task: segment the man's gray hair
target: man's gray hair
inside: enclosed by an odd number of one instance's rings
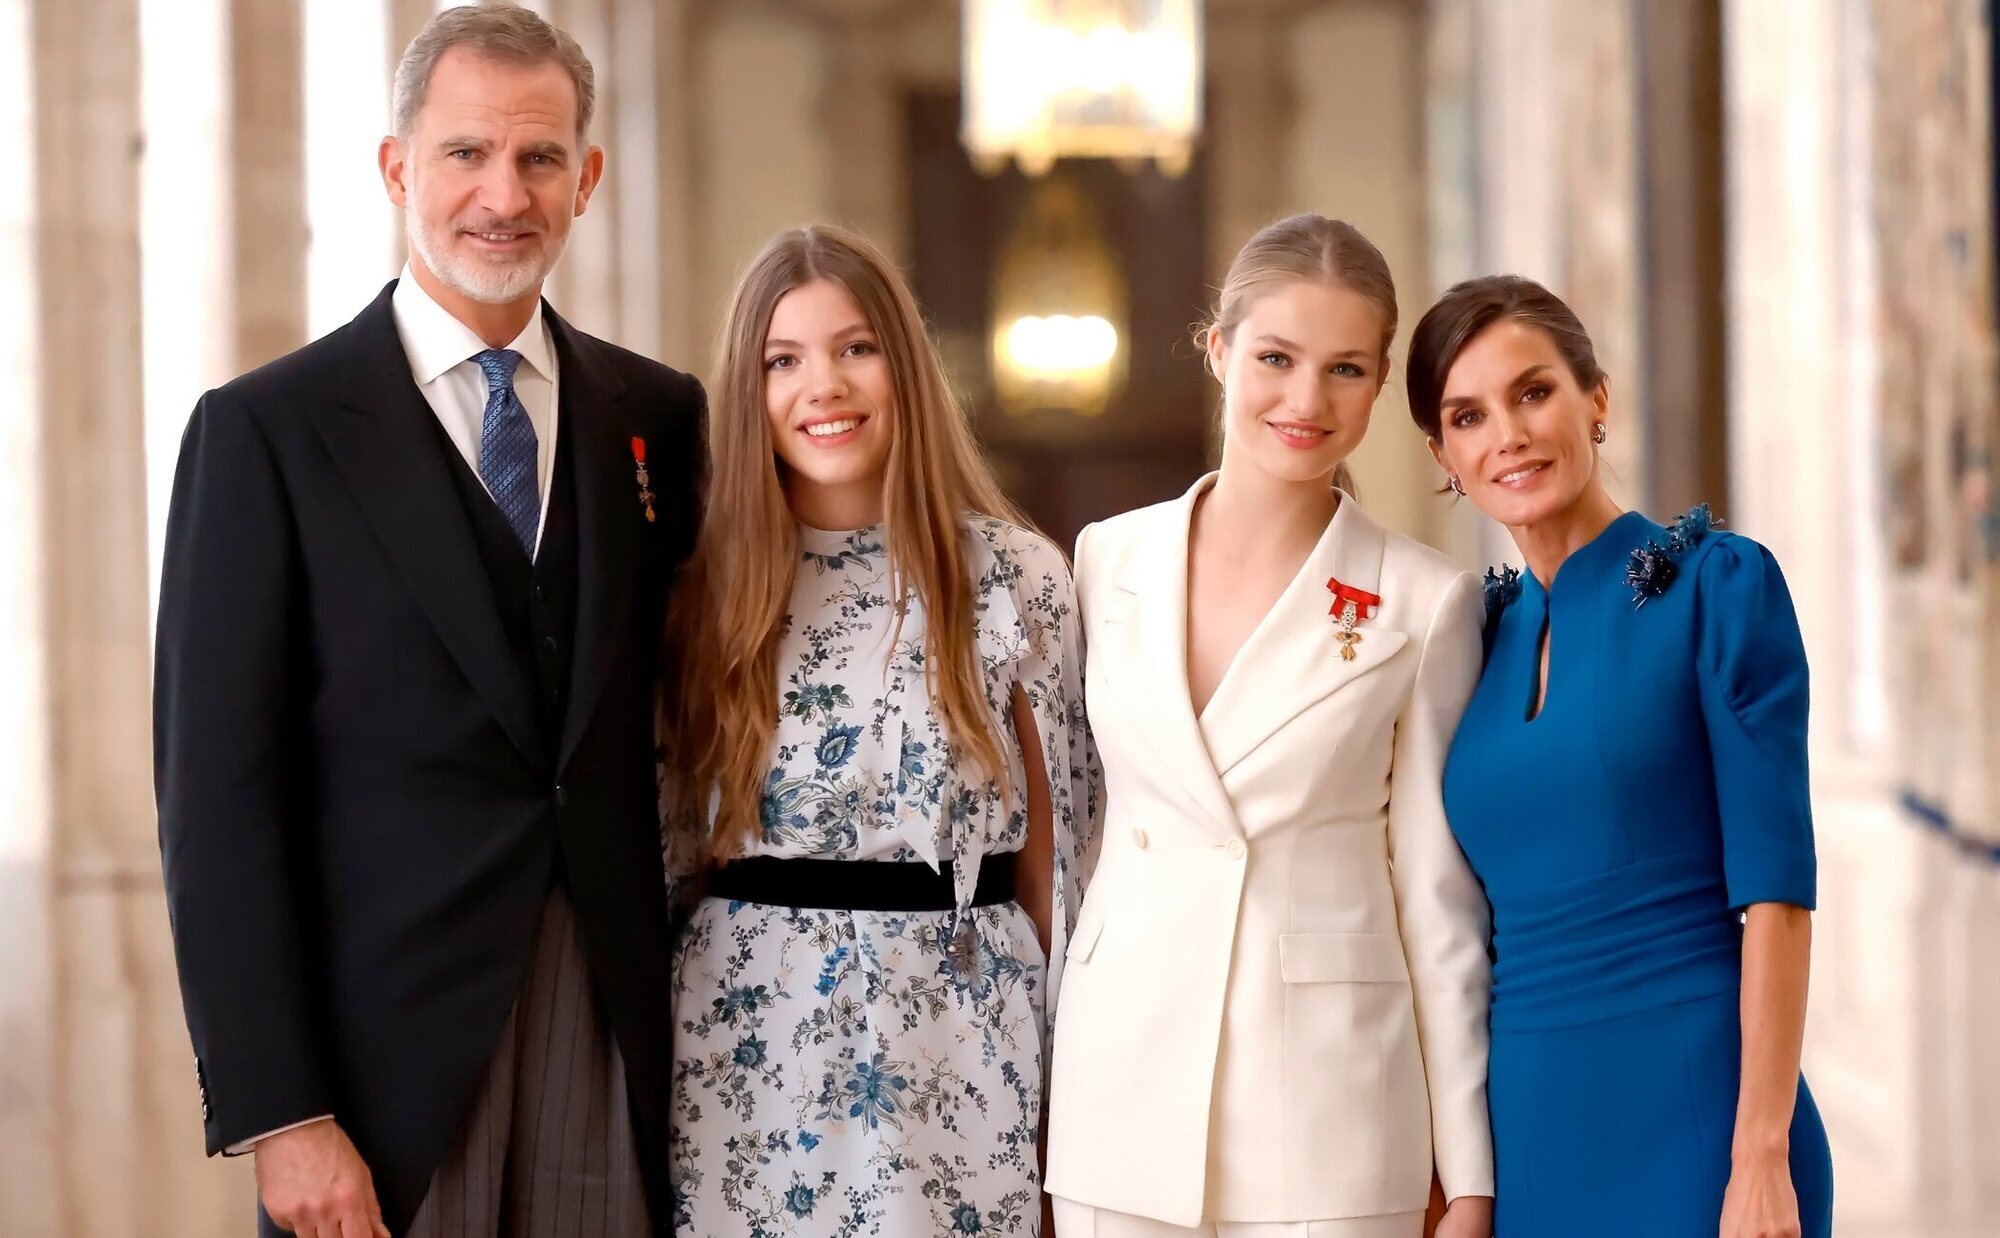
[[[586,140],[594,106],[594,69],[576,40],[531,10],[511,3],[480,4],[469,4],[444,10],[431,19],[406,49],[395,73],[392,96],[394,133],[399,140],[409,141],[438,62],[452,48],[462,48],[482,58],[525,67],[557,62],[573,80],[577,97],[577,134],[579,142]]]

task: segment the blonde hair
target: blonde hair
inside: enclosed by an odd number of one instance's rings
[[[883,491],[890,588],[898,634],[912,596],[925,617],[925,676],[931,703],[953,745],[989,777],[1002,778],[1006,765],[975,642],[974,583],[968,579],[964,551],[967,512],[1027,524],[1001,491],[975,441],[909,288],[890,262],[864,238],[836,227],[818,225],[779,233],[759,253],[737,285],[718,343],[707,432],[709,456],[701,530],[684,579],[675,590],[667,628],[663,735],[679,821],[698,820],[712,790],[720,794],[703,849],[711,860],[739,854],[761,829],[761,801],[777,719],[779,631],[786,615],[799,556],[794,518],[785,499],[765,404],[763,347],[775,306],[787,292],[823,278],[846,290],[874,330],[891,374],[895,404]]]
[[[571,77],[577,96],[577,135],[579,142],[586,140],[594,109],[594,67],[575,39],[531,10],[514,4],[466,4],[438,12],[409,44],[396,68],[392,90],[392,112],[395,137],[408,142],[439,61],[453,48],[461,47],[482,58],[524,68],[555,62]]]
[[[1227,344],[1254,302],[1282,284],[1302,280],[1346,288],[1367,300],[1382,315],[1381,365],[1386,369],[1399,318],[1396,293],[1389,266],[1376,246],[1349,223],[1308,213],[1290,216],[1267,225],[1242,246],[1230,264],[1212,315],[1195,329],[1194,342],[1206,352],[1211,338],[1218,336]],[[1351,473],[1343,461],[1336,471],[1332,483],[1351,493],[1355,487]]]

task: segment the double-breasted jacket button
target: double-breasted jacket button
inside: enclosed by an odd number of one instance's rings
[[[1143,850],[1149,846],[1149,836],[1143,828],[1135,828],[1132,833],[1132,840],[1136,848]]]

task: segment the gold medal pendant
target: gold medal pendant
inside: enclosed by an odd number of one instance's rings
[[[1381,598],[1372,593],[1346,585],[1336,578],[1327,580],[1327,588],[1334,598],[1333,606],[1328,612],[1336,621],[1335,638],[1339,646],[1339,654],[1342,661],[1351,662],[1357,659],[1357,647],[1363,638],[1356,628],[1362,607],[1367,607],[1371,614],[1381,605]]]
[[[1341,660],[1350,662],[1356,659],[1357,653],[1356,647],[1363,639],[1356,629],[1357,615],[1354,601],[1344,601],[1339,610],[1338,628],[1335,637],[1340,647],[1339,651]]]
[[[635,477],[638,487],[638,498],[642,506],[645,520],[650,523],[657,521],[653,503],[656,496],[650,488],[650,478],[646,460],[646,441],[640,437],[632,437],[631,448],[635,466]]]

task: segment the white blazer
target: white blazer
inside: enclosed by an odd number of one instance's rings
[[[1200,719],[1191,710],[1186,667],[1189,514],[1209,475],[1181,498],[1087,527],[1077,543],[1076,582],[1087,634],[1086,703],[1107,780],[1102,854],[1069,947],[1054,1036],[1046,1189],[1068,1200],[1190,1228],[1204,1221],[1306,1221],[1422,1210],[1435,1163],[1448,1198],[1494,1190],[1487,1098],[1487,902],[1448,829],[1441,802],[1441,766],[1481,666],[1482,595],[1476,578],[1419,543],[1384,531],[1347,496],[1301,570],[1239,652]],[[1379,613],[1358,623],[1357,658],[1340,659],[1328,578],[1381,596]]]

